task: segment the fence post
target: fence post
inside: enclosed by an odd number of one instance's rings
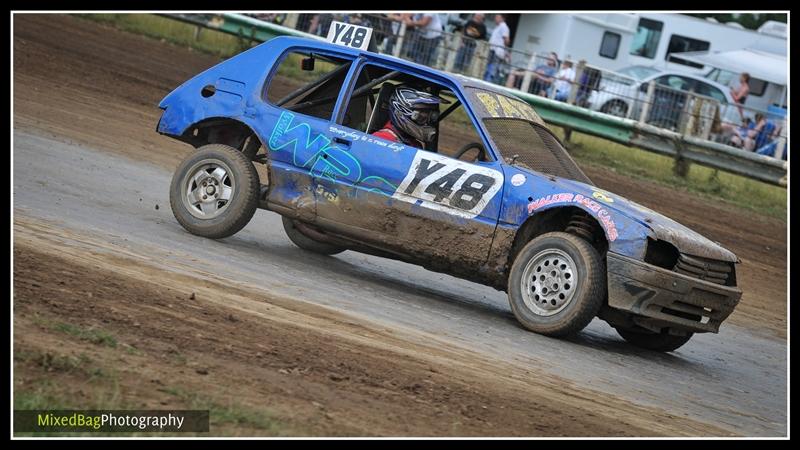
[[[554,99],[556,95],[556,88],[555,84],[557,83],[558,79],[554,74],[553,80],[550,85],[550,90],[547,96],[547,98]]]
[[[442,42],[446,45],[442,46],[445,48],[439,50],[446,52],[445,66],[444,69],[447,72],[452,72],[454,67],[455,59],[459,49],[463,44],[463,37],[459,34],[454,34],[448,39],[442,39]],[[448,47],[448,40],[450,44]]]
[[[295,29],[297,25],[298,19],[299,21],[299,14],[297,13],[287,13],[285,19],[283,23],[283,26],[293,29]]]
[[[578,92],[581,88],[581,80],[582,76],[586,63],[585,61],[581,60],[577,63],[575,79],[572,86],[567,100],[568,104],[574,105],[577,97]]]
[[[699,113],[700,108],[702,105],[702,100],[689,94],[687,97],[687,101],[681,114],[687,114],[687,119],[681,133],[696,136],[695,131],[697,119],[696,117]]]
[[[487,41],[478,41],[476,44],[476,48],[472,59],[468,73],[473,77],[483,79],[482,69],[485,70],[485,64],[488,59],[488,53],[489,47]]]
[[[392,55],[399,58],[401,53],[402,48],[406,31],[406,26],[405,22],[401,22],[398,34],[398,38],[394,45],[395,45],[393,49]]]
[[[785,151],[786,140],[786,136],[784,134],[780,134],[773,154],[773,157],[777,159],[782,159]],[[782,120],[781,133],[785,130],[786,124],[786,120]]]
[[[532,53],[528,63],[528,65],[524,75],[520,90],[524,92],[529,92],[530,85],[532,78],[532,73],[535,69],[535,65],[536,53]]]
[[[695,107],[700,99],[695,96],[693,91],[687,94],[687,99],[684,104],[678,119],[677,132],[684,134],[694,135],[693,130],[696,121],[692,114],[691,110]],[[690,121],[692,124],[692,128],[688,127]]]
[[[676,154],[673,169],[674,174],[683,178],[687,176],[689,171],[690,165],[689,161],[683,157],[684,147],[681,138],[677,137],[673,139],[674,147],[675,145]]]
[[[655,88],[655,81],[651,80],[648,85],[647,93],[641,111],[639,119],[639,123],[645,123],[650,111],[651,105],[653,100]]]

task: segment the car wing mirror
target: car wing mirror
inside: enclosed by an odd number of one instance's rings
[[[310,56],[301,60],[301,69],[304,71],[313,71],[315,66],[315,60],[313,56],[313,55]]]

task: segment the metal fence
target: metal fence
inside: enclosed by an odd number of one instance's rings
[[[560,60],[556,54],[530,54],[507,47],[491,47],[487,40],[474,39],[460,32],[431,31],[410,26],[402,18],[412,19],[412,14],[252,14],[253,17],[324,37],[333,19],[371,27],[378,52],[413,61],[433,68],[478,78],[514,89],[648,124],[707,140],[778,158],[786,158],[786,110],[765,111],[734,104],[719,90],[698,82],[693,89],[685,79],[676,75],[657,82],[643,82],[639,79],[566,58]]]

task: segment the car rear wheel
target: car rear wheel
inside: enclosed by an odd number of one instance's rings
[[[220,144],[211,144],[199,148],[196,152],[190,154],[180,163],[173,176],[170,188],[170,202],[173,213],[180,224],[192,234],[215,239],[231,236],[242,229],[252,218],[258,206],[259,180],[255,167],[243,153],[232,147]]]
[[[284,229],[289,239],[296,245],[302,249],[325,255],[332,255],[340,253],[346,250],[345,248],[317,241],[303,234],[296,226],[293,220],[285,216],[282,217]]]
[[[530,242],[519,252],[512,266],[508,283],[508,293],[511,307],[515,316],[525,328],[538,333],[551,336],[563,336],[579,332],[594,318],[605,301],[606,291],[606,279],[604,266],[598,252],[586,241],[572,234],[561,232],[552,232],[540,236]]]
[[[655,351],[668,352],[675,350],[687,343],[693,335],[693,333],[689,333],[685,335],[675,335],[669,334],[665,331],[661,333],[656,333],[645,331],[637,331],[621,328],[616,328],[617,332],[629,343],[635,346]]]

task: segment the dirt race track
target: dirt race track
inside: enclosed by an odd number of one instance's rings
[[[504,293],[402,263],[348,252],[330,258],[303,252],[287,241],[276,214],[260,210],[242,233],[217,242],[190,235],[179,226],[169,210],[168,188],[172,170],[191,148],[155,133],[159,99],[186,79],[218,61],[212,57],[68,16],[14,15],[14,394],[34,398],[48,384],[47,397],[72,407],[114,403],[125,407],[170,408],[212,405],[212,434],[301,435],[725,435],[786,436],[786,225],[782,222],[595,168],[585,169],[598,185],[672,217],[733,250],[743,261],[737,277],[745,293],[742,302],[718,335],[699,335],[675,353],[663,355],[631,348],[599,319],[574,339],[556,340],[529,333],[516,324]],[[245,415],[230,419],[233,409]]]

